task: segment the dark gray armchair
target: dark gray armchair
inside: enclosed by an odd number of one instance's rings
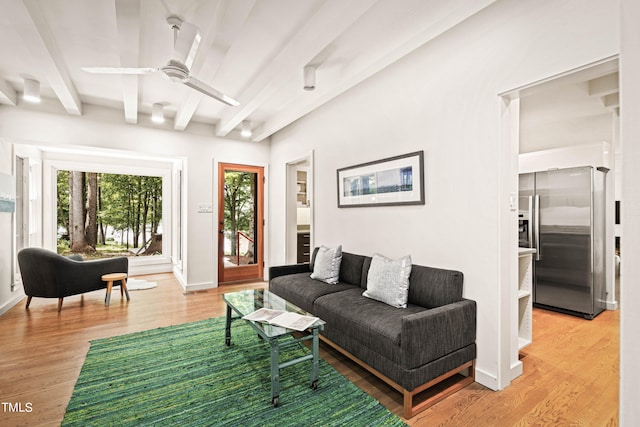
[[[39,248],[24,248],[17,255],[25,293],[28,297],[26,307],[27,309],[33,297],[58,298],[58,312],[62,307],[63,298],[69,296],[106,288],[106,283],[101,280],[102,275],[112,273],[128,273],[128,259],[123,257],[86,261],[82,261],[80,256],[65,257],[51,251]]]

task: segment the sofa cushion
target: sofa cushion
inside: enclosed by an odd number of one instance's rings
[[[346,283],[358,286],[360,286],[362,278],[363,265],[365,257],[361,255],[352,254],[347,252],[342,252],[342,259],[340,267],[340,282]]]
[[[368,273],[367,289],[363,294],[363,296],[377,300],[396,308],[406,308],[407,304],[409,284],[409,276],[411,272],[411,259],[410,255],[394,260],[378,254],[374,254]]]
[[[458,271],[434,268],[425,266],[413,265],[410,278],[408,303],[430,308],[434,308],[462,300],[463,274]]]
[[[313,312],[313,302],[319,297],[331,293],[342,291],[353,288],[354,286],[340,283],[336,284],[329,284],[316,280],[310,278],[309,272],[279,276],[271,279],[269,285],[269,290],[297,306],[309,312]]]
[[[315,259],[319,250],[319,247],[315,247],[311,255],[310,263],[309,265],[310,271],[314,271],[313,270],[315,263]]]
[[[368,270],[369,270],[372,259],[372,257],[366,256],[365,257],[363,263],[362,270],[362,274],[361,278],[360,287],[363,289],[367,289]]]
[[[402,362],[400,352],[402,320],[405,315],[426,311],[421,307],[410,305],[404,309],[399,309],[362,296],[362,288],[353,288],[319,297],[314,302],[312,312],[327,323],[326,328],[331,328],[332,332],[338,331],[365,346],[398,363]]]
[[[336,284],[339,280],[340,267],[342,258],[342,248],[339,244],[336,248],[331,248],[324,246],[320,247],[316,255],[313,270],[311,277],[313,279],[323,281],[330,284]]]

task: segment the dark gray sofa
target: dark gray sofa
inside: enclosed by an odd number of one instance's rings
[[[404,394],[404,416],[409,418],[447,396],[474,381],[476,350],[476,302],[462,298],[463,273],[456,271],[413,265],[409,279],[409,294],[407,308],[396,308],[361,295],[367,286],[367,274],[372,257],[343,252],[338,284],[329,284],[309,278],[318,248],[315,248],[311,263],[270,267],[269,290],[324,320],[327,324],[320,338],[360,364]],[[443,391],[416,402],[414,396],[463,370],[468,374]]]

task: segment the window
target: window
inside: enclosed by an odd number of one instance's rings
[[[162,178],[156,176],[134,175],[58,170],[57,175],[57,250],[60,254],[81,253],[88,258],[101,258],[115,256],[154,256],[162,254]]]

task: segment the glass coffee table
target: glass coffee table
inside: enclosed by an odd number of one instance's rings
[[[318,384],[319,336],[319,332],[324,328],[325,322],[319,318],[306,329],[307,334],[301,337],[281,341],[282,337],[289,336],[297,330],[258,321],[245,320],[257,333],[259,337],[263,339],[269,344],[270,350],[271,396],[271,403],[274,407],[278,407],[280,390],[279,370],[295,364],[311,360],[310,387],[315,390]],[[256,289],[227,293],[222,296],[227,306],[226,317],[225,344],[229,347],[231,343],[231,321],[236,320],[262,309],[279,310],[286,313],[295,313],[305,316],[313,316],[277,295],[262,289]],[[307,340],[311,340],[311,354],[280,363],[279,358],[280,349],[298,344]]]

